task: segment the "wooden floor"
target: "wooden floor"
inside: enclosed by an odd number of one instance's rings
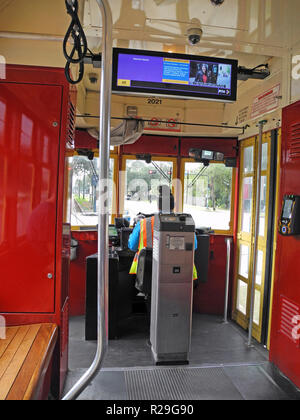
[[[34,325],[6,327],[6,338],[0,341],[0,400],[27,400],[34,399],[36,395],[44,374],[48,367],[54,348],[57,338],[57,326],[54,324],[38,324]]]

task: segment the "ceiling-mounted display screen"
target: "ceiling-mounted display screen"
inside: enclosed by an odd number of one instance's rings
[[[129,94],[194,99],[216,100],[224,102],[232,102],[236,100],[237,84],[237,77],[238,61],[219,58],[196,56],[139,50],[121,49],[115,48],[113,58],[113,92]]]

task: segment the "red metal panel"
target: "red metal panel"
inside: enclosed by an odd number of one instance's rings
[[[226,271],[226,264],[227,250],[225,240],[226,236],[212,236],[210,245],[211,257],[208,275],[208,282],[199,285],[194,294],[194,310],[200,313],[207,314],[222,315],[224,311],[224,307]],[[72,235],[79,243],[76,260],[71,262],[70,275],[70,316],[85,315],[85,310],[86,264],[86,257],[97,252],[97,232],[79,232],[73,231]]]
[[[79,244],[77,250],[77,256],[75,260],[71,262],[70,267],[70,315],[73,316],[84,315],[85,313],[86,280],[86,257],[95,254],[97,251],[97,236],[98,236],[97,232],[80,232],[72,231],[72,237],[77,240]]]
[[[137,142],[131,145],[127,145],[122,147],[122,154],[146,154],[148,153],[152,155],[157,155],[178,156],[178,141],[179,141],[177,137],[157,136],[143,135]]]
[[[225,295],[226,273],[227,249],[225,240],[227,236],[219,235],[212,235],[210,241],[210,257],[207,283],[200,283],[194,292],[194,311],[198,313],[214,315],[224,315],[224,309]],[[231,279],[233,274],[231,271]]]
[[[278,234],[277,243],[274,294],[272,317],[272,325],[270,349],[270,360],[287,376],[300,388],[300,355],[299,340],[295,337],[290,337],[287,335],[292,335],[293,330],[298,334],[300,320],[295,318],[295,331],[292,327],[291,323],[293,320],[289,318],[293,313],[298,314],[297,310],[300,306],[300,289],[299,285],[300,271],[299,257],[300,253],[300,242],[299,237],[285,237]],[[294,134],[296,124],[300,127],[300,102],[283,109],[282,137],[281,174],[281,183],[279,204],[281,209],[283,194],[291,194],[300,195],[300,155],[295,153]]]
[[[68,91],[67,92],[69,95],[69,86],[65,78],[64,69],[51,67],[30,66],[16,65],[6,65],[6,81],[11,82],[19,82],[31,84],[54,85],[58,85],[62,86],[67,87]],[[44,106],[47,106],[46,102]]]
[[[122,146],[122,154],[140,154],[149,153],[155,155],[162,155],[175,156],[188,157],[190,148],[204,148],[208,150],[223,152],[226,157],[237,157],[237,138],[212,138],[190,137],[182,138],[162,136],[157,136],[143,135],[137,142],[132,145]]]
[[[237,139],[235,138],[229,139],[231,138],[198,138],[200,137],[194,138],[189,137],[187,138],[181,138],[181,157],[189,157],[189,150],[192,148],[202,148],[208,150],[221,152],[225,154],[225,157],[237,157]]]
[[[0,203],[1,224],[0,241],[0,263],[3,282],[0,299],[0,312],[54,312],[55,239],[57,183],[58,164],[60,108],[56,104],[61,102],[62,89],[58,86],[31,85],[18,83],[2,83],[0,93],[1,108],[5,108],[5,116],[2,120],[2,127],[0,135],[0,188],[1,192]]]
[[[75,148],[78,149],[89,149],[91,150],[99,148],[98,141],[93,137],[85,130],[81,130],[77,129],[76,131],[75,138]]]
[[[6,80],[0,80],[0,245],[1,279],[0,314],[5,316],[7,325],[21,325],[33,323],[56,323],[60,328],[59,342],[66,342],[68,334],[66,327],[68,312],[66,311],[68,299],[68,241],[63,239],[63,224],[68,221],[63,203],[67,195],[65,191],[65,167],[66,147],[72,147],[72,115],[74,111],[75,90],[70,88],[66,80],[63,69],[9,65],[6,68]],[[60,353],[58,344],[54,353],[53,369],[57,384],[53,391],[58,398],[63,385],[67,366],[67,345],[62,346],[64,350]],[[44,278],[45,269],[46,275],[53,270],[53,279]],[[39,250],[30,237],[29,233],[40,246]],[[70,101],[73,105],[73,112],[70,108]],[[32,215],[32,223],[28,222]]]

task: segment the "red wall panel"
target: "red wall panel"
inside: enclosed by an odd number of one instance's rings
[[[226,236],[220,235],[212,235],[210,239],[210,257],[208,273],[208,279],[207,283],[200,283],[194,292],[194,311],[198,313],[214,315],[224,315],[226,275],[227,247],[226,242]],[[231,279],[233,274],[231,271]]]
[[[75,260],[71,262],[70,267],[70,315],[75,316],[84,315],[85,313],[86,282],[86,257],[94,254],[97,252],[98,244],[97,236],[98,236],[97,232],[88,232],[72,231],[72,237],[78,241],[77,256]]]
[[[93,137],[85,130],[81,130],[77,129],[76,131],[75,138],[75,148],[78,149],[88,149],[93,150],[99,148],[98,141]]]
[[[299,334],[299,319],[294,325],[293,320],[294,316],[300,315],[300,288],[299,284],[300,272],[299,256],[300,254],[300,236],[285,237],[278,234],[277,242],[275,276],[270,350],[270,360],[288,377],[300,388],[300,345],[299,338],[295,340],[293,336],[293,331]],[[282,133],[281,174],[280,195],[280,199],[279,203],[280,207],[279,216],[281,213],[282,199],[285,194],[291,194],[300,195],[300,155],[299,150],[300,128],[300,101],[288,107],[283,110]]]
[[[121,154],[148,154],[164,156],[187,157],[189,149],[194,147],[205,148],[210,150],[223,152],[226,157],[237,157],[237,138],[183,138],[163,136],[144,135],[134,144],[121,147]],[[195,292],[194,305],[196,311],[201,313],[222,315],[224,310],[224,302],[226,259],[227,250],[224,236],[212,236],[211,249],[214,258],[210,261],[209,270],[209,279],[207,284],[200,284]],[[71,262],[70,277],[70,315],[81,315],[85,313],[85,257],[97,252],[97,237],[95,241],[85,238],[85,232],[73,232],[73,236],[79,241],[78,256],[77,260]],[[95,144],[94,140],[86,132],[76,130],[76,147],[81,148],[87,147],[94,148]]]
[[[56,229],[56,210],[59,139],[59,130],[52,125],[54,121],[60,121],[61,108],[54,105],[61,102],[62,89],[58,86],[47,86],[16,83],[1,85],[0,96],[0,101],[7,108],[0,140],[0,188],[1,192],[0,205],[1,223],[0,258],[1,274],[2,278],[9,278],[9,282],[3,282],[0,299],[0,312],[54,312],[55,241]]]
[[[137,142],[131,145],[122,146],[122,154],[147,154],[158,155],[177,156],[179,149],[179,140],[177,137],[159,136],[143,135]]]
[[[58,381],[56,391],[58,396],[62,390],[67,369],[67,313],[69,269],[69,261],[67,248],[69,231],[63,208],[66,181],[65,170],[66,148],[71,147],[72,125],[68,115],[71,109],[71,93],[63,69],[8,65],[6,69],[6,80],[0,80],[0,261],[1,292],[0,297],[0,314],[4,316],[8,325],[21,325],[48,322],[59,325],[59,338],[53,366]]]
[[[197,138],[187,137],[185,138],[181,138],[181,148],[180,146],[181,151],[180,155],[183,157],[189,157],[189,150],[192,148],[202,148],[208,150],[220,152],[224,153],[226,157],[237,157],[237,138]]]
[[[211,258],[209,264],[208,279],[208,283],[200,283],[196,289],[194,295],[194,311],[200,313],[204,314],[223,315],[224,309],[226,270],[227,248],[225,240],[227,236],[218,236],[212,235],[210,242],[210,252]],[[72,231],[73,238],[77,240],[79,244],[77,250],[77,259],[71,262],[70,271],[70,316],[85,315],[86,275],[86,257],[97,252],[97,232],[82,232]]]

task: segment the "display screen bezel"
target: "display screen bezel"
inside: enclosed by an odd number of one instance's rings
[[[113,48],[113,62],[112,85],[112,89],[113,93],[140,96],[151,96],[171,98],[185,99],[208,100],[222,102],[235,102],[237,95],[237,80],[238,64],[237,60],[226,59],[215,57],[210,57],[191,55],[171,53],[141,50],[118,48]],[[173,59],[196,61],[217,64],[232,65],[231,84],[231,92],[230,96],[226,95],[209,94],[191,91],[178,91],[170,89],[169,90],[163,89],[155,89],[147,87],[139,88],[128,86],[118,86],[118,76],[119,54],[136,55],[155,57],[163,57]]]

